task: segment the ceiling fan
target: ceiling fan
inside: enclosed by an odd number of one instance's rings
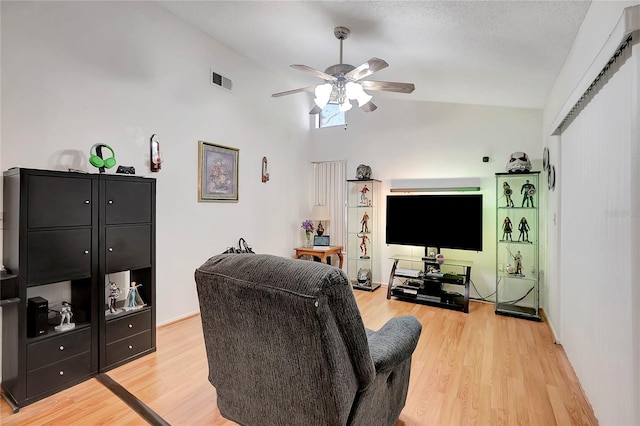
[[[363,90],[398,92],[396,93],[412,93],[416,87],[413,83],[405,83],[361,80],[388,66],[386,61],[374,57],[357,67],[342,63],[343,57],[343,42],[350,34],[350,29],[338,25],[334,30],[335,37],[340,40],[340,63],[329,67],[323,72],[304,65],[291,65],[291,67],[323,79],[325,83],[272,94],[273,98],[301,92],[315,92],[315,105],[309,114],[319,114],[328,103],[338,104],[341,111],[347,111],[352,108],[351,100],[356,100],[360,108],[366,112],[371,112],[378,108],[371,101],[372,97]]]

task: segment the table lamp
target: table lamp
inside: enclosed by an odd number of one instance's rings
[[[310,220],[318,221],[317,232],[318,237],[324,235],[324,227],[321,221],[328,221],[330,218],[328,207],[324,205],[314,205],[311,212]]]

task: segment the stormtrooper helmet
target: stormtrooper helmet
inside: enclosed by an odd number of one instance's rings
[[[362,164],[359,164],[356,170],[356,179],[361,180],[366,180],[370,179],[371,175],[371,170],[370,166]]]
[[[371,286],[371,281],[372,275],[370,270],[365,268],[360,268],[358,271],[357,276],[357,280],[360,285],[369,286]]]
[[[506,166],[506,171],[510,173],[526,173],[530,171],[532,166],[528,156],[525,152],[515,152],[512,153]]]

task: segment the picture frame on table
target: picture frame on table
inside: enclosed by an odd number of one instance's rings
[[[239,201],[238,186],[239,149],[219,145],[203,141],[199,141],[198,168],[198,202],[235,202]]]
[[[427,258],[435,260],[438,253],[438,251],[437,247],[427,247],[425,252]]]

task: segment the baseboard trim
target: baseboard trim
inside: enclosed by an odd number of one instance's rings
[[[150,424],[156,426],[169,426],[171,425],[167,422],[155,412],[140,400],[111,378],[106,373],[100,373],[95,378],[117,396]]]
[[[163,327],[174,324],[183,320],[196,316],[200,314],[199,310],[197,311],[193,311],[173,318],[156,324],[156,328]]]

